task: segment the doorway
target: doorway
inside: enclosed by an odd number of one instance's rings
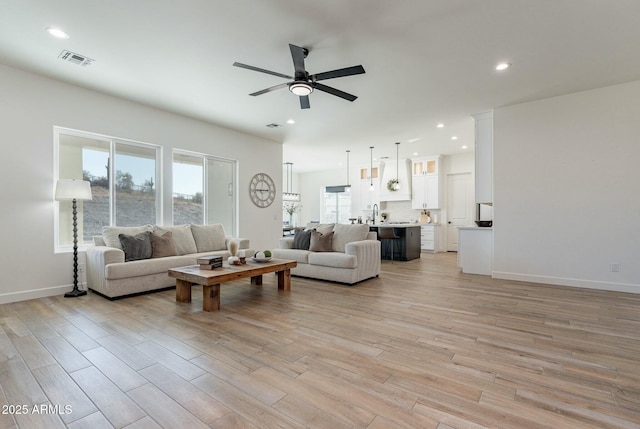
[[[447,207],[448,218],[447,225],[447,251],[458,251],[458,228],[462,226],[468,226],[473,224],[473,218],[474,192],[471,172],[466,173],[448,174],[447,177],[448,190]]]

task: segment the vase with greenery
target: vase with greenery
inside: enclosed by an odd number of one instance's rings
[[[283,204],[283,208],[289,215],[289,226],[292,227],[294,226],[293,221],[293,215],[298,212],[302,210],[302,205],[299,204],[294,202],[287,202]]]

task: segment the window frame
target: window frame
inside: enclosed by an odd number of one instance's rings
[[[79,130],[58,126],[53,126],[54,157],[52,195],[55,195],[55,189],[57,182],[60,178],[60,136],[65,135],[106,142],[109,146],[109,177],[113,178],[109,183],[109,226],[115,226],[116,214],[115,194],[116,188],[115,178],[117,169],[115,158],[117,153],[116,146],[117,144],[155,150],[155,224],[163,225],[163,177],[162,173],[163,149],[160,145],[123,138],[92,132]],[[54,253],[67,253],[73,250],[73,245],[60,244],[60,203],[53,198],[54,202]],[[84,250],[91,245],[91,241],[78,241],[78,250]]]
[[[239,161],[234,159],[181,149],[173,148],[171,159],[172,171],[172,177],[174,172],[173,167],[175,154],[201,159],[203,175],[202,178],[202,187],[203,193],[202,198],[203,214],[202,212],[203,225],[209,224],[209,209],[208,205],[209,193],[209,182],[208,178],[209,170],[209,161],[219,161],[229,163],[232,169],[233,185],[231,191],[233,195],[232,214],[232,231],[224,231],[232,236],[238,236],[239,232],[239,177],[238,173],[239,169]],[[171,200],[172,219],[174,219],[175,209],[173,202],[173,178],[171,185],[172,192],[171,194],[172,202]]]

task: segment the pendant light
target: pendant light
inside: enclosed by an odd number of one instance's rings
[[[399,148],[400,142],[396,142],[397,162],[396,169],[396,182],[393,186],[394,190],[396,190],[396,191],[400,189],[399,176]]]
[[[285,163],[287,170],[287,192],[283,192],[283,201],[287,201],[300,202],[300,194],[291,192],[292,180],[292,167],[293,163],[289,162]]]
[[[373,170],[373,154],[372,156],[374,146],[371,146],[370,149],[370,185],[369,189],[370,191],[374,191],[373,178],[372,174]]]
[[[346,150],[347,154],[347,180],[346,185],[328,186],[325,187],[325,192],[328,193],[349,193],[351,189],[351,187],[349,183],[349,156],[350,150]]]

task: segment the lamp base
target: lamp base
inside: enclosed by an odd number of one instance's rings
[[[74,289],[72,291],[65,293],[64,297],[77,297],[87,295],[87,291],[84,290]]]

